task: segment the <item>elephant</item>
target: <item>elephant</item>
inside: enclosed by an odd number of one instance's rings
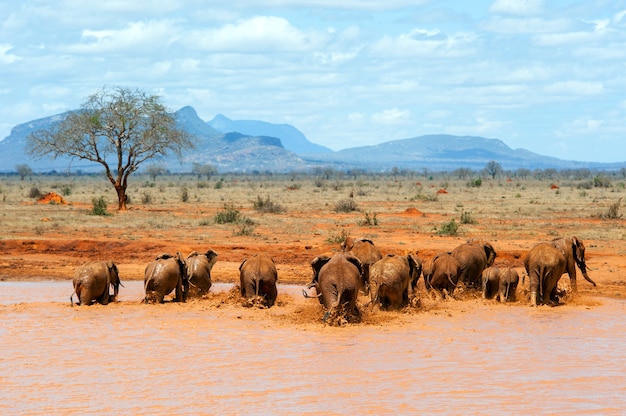
[[[553,240],[552,243],[563,252],[566,262],[566,267],[565,272],[569,274],[571,288],[573,292],[577,292],[577,277],[576,266],[577,264],[582,273],[583,277],[595,287],[598,285],[588,276],[585,259],[585,247],[583,241],[575,236],[570,238],[558,238]]]
[[[369,270],[371,265],[382,258],[382,253],[374,244],[371,240],[365,238],[355,239],[348,237],[341,243],[341,248],[343,252],[348,252],[359,259],[362,265],[364,272],[360,284],[360,288],[367,296],[369,293],[369,278],[370,274]]]
[[[492,299],[498,294],[500,281],[500,269],[494,266],[491,266],[484,269],[482,273],[482,295],[483,299]]]
[[[162,254],[156,257],[155,260],[147,265],[144,274],[145,303],[163,303],[165,296],[175,290],[175,301],[180,302],[185,302],[189,288],[186,264],[182,255],[179,251],[176,256],[169,254]]]
[[[519,281],[519,275],[515,270],[509,267],[503,269],[492,266],[485,269],[482,274],[482,290],[484,299],[488,299],[499,298],[500,302],[503,303],[510,301],[515,300],[516,291]]]
[[[529,277],[530,305],[558,303],[557,290],[557,284],[563,274],[567,272],[570,279],[570,284],[573,292],[577,291],[576,280],[576,266],[577,264],[586,280],[596,286],[595,282],[588,276],[584,257],[585,249],[583,242],[576,237],[557,239],[550,242],[539,243],[531,248],[524,259],[524,265],[526,272]]]
[[[313,279],[306,288],[315,287],[319,299],[326,311],[323,317],[325,323],[328,318],[343,315],[349,320],[356,321],[360,320],[360,313],[356,304],[363,272],[363,266],[358,258],[348,253],[336,253],[331,257],[324,255],[318,256],[310,263],[313,270]],[[305,297],[309,297],[304,291]]]
[[[460,271],[459,282],[461,282],[467,287],[477,288],[480,283],[483,270],[488,267],[492,266],[497,255],[492,245],[488,242],[480,242],[472,241],[458,246],[451,252],[452,256],[457,260],[460,266]]]
[[[425,285],[428,290],[434,289],[442,293],[445,291],[450,294],[454,291],[459,280],[461,267],[459,263],[455,257],[449,252],[444,253],[439,253],[431,260],[424,265],[423,272]]]
[[[70,297],[71,304],[73,305],[73,295],[76,294],[78,299],[77,305],[90,305],[95,302],[105,305],[117,299],[120,284],[122,285],[119,276],[119,271],[117,265],[111,261],[95,261],[84,264],[75,270],[73,281],[74,291]],[[112,297],[109,289],[112,285],[114,292]]]
[[[501,303],[505,303],[509,301],[516,301],[516,292],[519,281],[519,275],[515,269],[509,267],[502,270],[500,270],[499,281],[499,299]]]
[[[392,254],[388,254],[374,264],[370,268],[370,292],[371,300],[370,307],[372,309],[378,305],[385,309],[399,309],[409,304],[409,294],[415,291],[417,283],[422,271],[422,262],[414,254],[410,254],[403,256],[399,256]]]
[[[187,273],[187,277],[189,284],[189,297],[199,297],[209,292],[212,285],[211,274],[212,269],[217,260],[217,254],[214,250],[210,249],[204,253],[199,253],[195,251],[191,252],[185,259]]]
[[[244,298],[262,297],[266,308],[273,306],[277,297],[277,282],[278,276],[276,267],[273,259],[266,253],[260,253],[243,260],[239,267],[240,273],[240,293]]]

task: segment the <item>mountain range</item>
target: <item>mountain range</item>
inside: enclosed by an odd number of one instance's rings
[[[221,172],[269,172],[280,173],[294,171],[303,172],[318,168],[330,168],[338,170],[359,169],[370,171],[389,171],[394,168],[414,170],[450,171],[460,167],[480,170],[491,160],[497,161],[505,170],[546,168],[563,169],[585,168],[607,170],[616,170],[623,167],[625,163],[609,163],[569,161],[537,154],[524,149],[512,149],[499,139],[469,136],[428,135],[384,142],[376,145],[355,147],[338,151],[310,142],[297,128],[287,124],[274,124],[263,121],[249,120],[232,120],[220,113],[208,122],[201,119],[192,107],[186,106],[177,111],[175,115],[179,127],[197,138],[196,148],[184,154],[181,160],[168,156],[159,162],[172,172],[190,172],[193,163],[211,163]],[[24,152],[28,135],[37,130],[48,128],[63,119],[63,113],[14,126],[10,135],[0,142],[0,172],[13,172],[17,164],[27,164],[36,172],[63,171],[76,171],[91,172],[103,170],[100,164],[66,158],[35,160]]]

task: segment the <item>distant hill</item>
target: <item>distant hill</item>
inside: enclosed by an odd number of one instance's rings
[[[221,172],[276,172],[306,171],[316,168],[329,168],[344,170],[357,168],[372,171],[389,171],[394,168],[416,170],[450,171],[462,167],[480,170],[491,160],[496,160],[505,170],[546,168],[565,169],[587,168],[592,169],[617,170],[624,167],[626,163],[601,163],[563,160],[540,155],[523,149],[512,149],[501,140],[469,136],[429,135],[390,141],[376,145],[356,147],[335,152],[310,142],[294,127],[286,125],[276,125],[259,121],[233,121],[220,114],[208,123],[200,119],[193,107],[185,106],[175,113],[178,125],[198,139],[196,148],[184,154],[181,161],[173,156],[162,159],[161,163],[172,172],[190,172],[194,163],[211,163]],[[28,164],[35,172],[68,171],[96,172],[103,170],[100,164],[67,158],[35,160],[25,154],[26,136],[39,129],[50,128],[67,114],[63,113],[14,126],[10,135],[0,142],[0,172],[14,172],[16,164]],[[305,152],[301,149],[314,149]]]
[[[185,106],[175,113],[178,126],[193,135],[197,140],[196,148],[184,154],[181,161],[173,155],[160,160],[171,172],[190,172],[194,163],[211,163],[223,172],[283,172],[305,170],[313,167],[294,153],[284,148],[280,138],[265,136],[254,136],[238,133],[221,133],[199,118],[193,107]],[[51,158],[34,159],[25,153],[26,137],[34,131],[51,127],[63,119],[67,113],[63,113],[21,124],[13,128],[10,135],[0,142],[0,172],[13,172],[16,164],[27,164],[36,172],[65,171],[69,169],[73,171],[93,172],[102,171],[102,166],[97,163],[67,158],[49,159]]]
[[[252,136],[263,136],[276,137],[280,139],[286,149],[297,154],[310,153],[329,153],[333,151],[326,147],[308,141],[302,132],[290,125],[286,124],[274,124],[262,121],[252,120],[232,120],[222,114],[218,114],[210,121],[206,123],[216,130],[223,133],[236,132]]]
[[[571,169],[582,168],[617,169],[625,164],[619,163],[605,163],[570,161],[540,155],[524,149],[512,149],[501,140],[470,136],[434,135],[426,135],[412,138],[390,141],[375,145],[351,148],[328,154],[311,154],[303,155],[304,160],[317,163],[332,163],[384,171],[394,167],[415,170],[426,169],[447,171],[462,167],[480,170],[490,161],[495,160],[505,169],[514,170],[519,168],[536,169],[540,168]]]

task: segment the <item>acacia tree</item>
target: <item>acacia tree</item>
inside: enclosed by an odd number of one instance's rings
[[[493,160],[490,160],[486,165],[484,169],[484,171],[494,179],[498,176],[502,174],[504,171],[501,165],[497,162]]]
[[[34,172],[33,171],[28,164],[17,164],[15,167],[16,171],[20,177],[22,181],[24,180],[26,176],[32,176]]]
[[[198,181],[202,176],[206,176],[208,181],[214,175],[218,172],[216,167],[209,163],[202,164],[195,162],[192,165],[191,173],[197,175]]]
[[[119,210],[126,210],[128,178],[140,165],[148,160],[165,156],[172,151],[180,157],[183,150],[193,148],[194,140],[190,135],[176,126],[176,121],[172,113],[168,112],[157,95],[148,95],[141,90],[122,87],[105,88],[86,98],[79,111],[68,112],[64,119],[52,128],[37,131],[28,136],[27,151],[37,157],[50,156],[54,157],[67,156],[99,163],[104,166],[106,176],[114,187],[118,197]]]

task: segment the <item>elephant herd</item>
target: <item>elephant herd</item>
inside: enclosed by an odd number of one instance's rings
[[[174,292],[174,301],[185,302],[188,297],[199,297],[208,293],[212,285],[211,271],[217,259],[217,253],[211,249],[204,253],[192,252],[185,258],[180,252],[175,255],[161,254],[146,266],[144,276],[145,303],[163,303],[166,296]],[[74,293],[78,297],[77,305],[89,305],[96,302],[105,305],[116,299],[121,283],[117,266],[112,262],[97,261],[84,264],[75,271],[73,281],[74,291],[70,297],[72,305]],[[265,307],[272,307],[277,296],[277,270],[272,258],[264,252],[243,260],[240,266],[240,294],[246,298],[258,298]],[[110,295],[110,287],[113,287],[114,293]]]
[[[358,322],[361,314],[356,302],[360,292],[369,297],[369,308],[398,309],[407,306],[415,295],[419,279],[422,275],[426,290],[445,296],[453,296],[456,289],[462,287],[481,292],[484,299],[498,299],[502,302],[515,300],[519,277],[516,269],[494,267],[494,261],[497,254],[491,243],[483,241],[469,241],[458,246],[451,251],[438,253],[424,262],[412,253],[406,255],[388,254],[384,256],[371,240],[347,237],[341,245],[341,251],[330,255],[320,255],[311,261],[313,277],[302,294],[308,298],[317,298],[324,309],[324,321],[332,317]],[[572,291],[576,291],[576,265],[585,279],[595,286],[595,282],[588,276],[585,260],[585,249],[582,239],[571,237],[538,243],[529,250],[522,262],[529,280],[530,305],[558,303],[557,283],[564,273],[568,273]],[[217,253],[211,249],[204,253],[192,252],[186,258],[181,254],[161,254],[146,266],[144,274],[145,303],[160,303],[174,291],[175,301],[185,302],[188,297],[198,297],[208,293],[212,285],[211,271],[217,259]],[[73,282],[74,292],[70,298],[72,304],[74,293],[78,299],[77,304],[88,305],[95,302],[105,304],[116,299],[121,283],[117,266],[111,261],[85,263],[75,271]],[[267,253],[260,253],[243,260],[239,267],[241,297],[249,299],[258,299],[266,307],[273,306],[277,297],[277,269],[273,259]],[[315,288],[315,295],[310,294],[307,290]]]

